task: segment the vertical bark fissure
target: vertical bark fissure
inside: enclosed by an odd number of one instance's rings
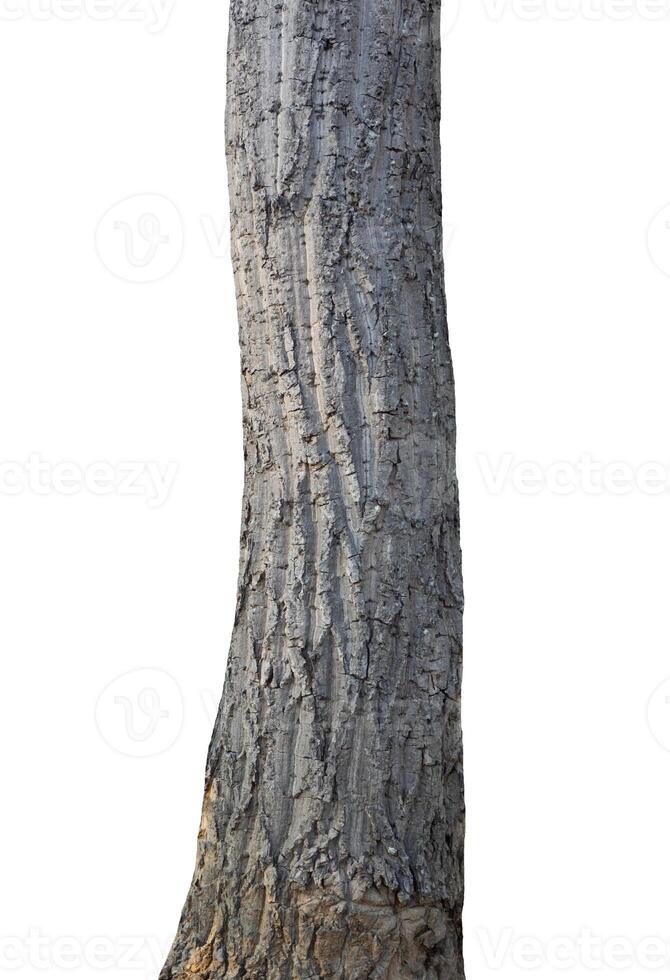
[[[439,123],[439,6],[431,0],[277,0],[232,0],[226,124],[234,266],[240,325],[245,471],[238,602],[224,690],[208,755],[205,794],[195,874],[162,980],[371,978],[464,980],[461,939],[463,816],[460,716],[461,594],[453,382],[446,324],[442,258]]]

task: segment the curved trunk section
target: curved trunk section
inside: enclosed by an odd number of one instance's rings
[[[439,6],[423,0],[232,0],[228,82],[227,138],[234,264],[239,313],[246,469],[238,605],[224,691],[209,753],[195,876],[162,980],[203,977],[209,980],[321,978],[463,978],[460,919],[463,887],[463,797],[459,708],[462,616],[453,383],[447,332],[442,261],[439,125]]]

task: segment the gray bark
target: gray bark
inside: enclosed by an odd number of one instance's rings
[[[430,0],[232,0],[226,121],[234,267],[239,311],[246,470],[237,611],[224,691],[208,756],[205,797],[195,874],[162,980],[257,978],[439,978],[462,980],[463,800],[460,715],[461,621],[462,614],[453,385],[443,286],[439,127],[439,6]]]

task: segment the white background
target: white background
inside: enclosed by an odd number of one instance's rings
[[[236,319],[227,243],[224,145],[226,5],[205,0],[152,0],[104,6],[102,0],[0,0],[1,227],[0,490],[3,681],[0,692],[2,758],[0,968],[18,978],[156,978],[192,873],[206,749],[223,677],[234,603],[242,472]],[[468,805],[466,947],[469,978],[590,977],[619,971],[637,979],[669,968],[670,681],[670,568],[670,209],[651,221],[670,201],[670,7],[665,0],[501,0],[446,0],[444,51],[444,177],[450,331],[456,370],[467,608],[464,704]]]

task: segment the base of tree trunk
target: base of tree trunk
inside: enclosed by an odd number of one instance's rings
[[[166,966],[159,980],[242,980],[322,980],[329,977],[344,980],[410,980],[464,980],[461,947],[460,915],[438,905],[390,904],[394,896],[372,888],[355,900],[334,894],[323,889],[292,889],[282,903],[268,897],[268,889],[262,886],[245,895],[235,908],[231,908],[225,924],[217,914],[208,937],[201,946],[175,951],[178,965]]]

